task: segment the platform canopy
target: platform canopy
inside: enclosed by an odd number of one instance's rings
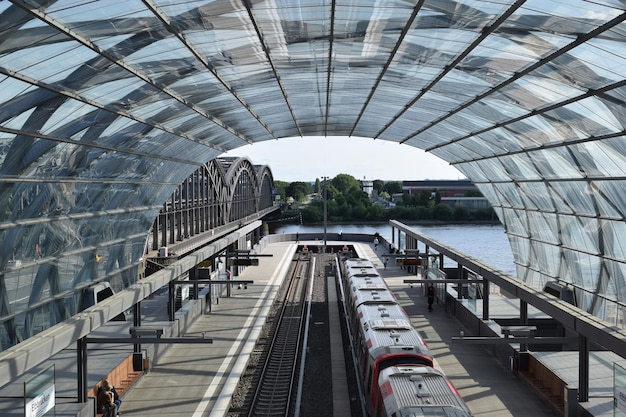
[[[0,272],[15,269],[18,258],[35,260],[38,265],[30,277],[13,278],[38,286],[32,308],[47,296],[95,277],[75,274],[89,251],[126,242],[119,250],[128,252],[126,268],[139,262],[146,233],[163,203],[179,184],[201,165],[233,148],[268,140],[305,136],[376,138],[423,149],[450,163],[475,183],[492,204],[510,237],[519,278],[539,288],[548,280],[560,279],[577,287],[579,307],[622,327],[626,289],[626,141],[624,137],[626,82],[625,2],[616,0],[402,0],[58,0],[0,0]],[[7,296],[8,279],[0,278],[0,318],[14,315],[13,305],[25,296],[16,291]],[[46,283],[46,268],[70,279]]]

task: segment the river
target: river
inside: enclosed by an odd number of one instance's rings
[[[439,242],[482,261],[491,266],[513,276],[516,274],[512,251],[502,225],[448,224],[446,225],[416,225],[412,226],[417,232],[426,235]],[[391,225],[385,224],[368,225],[364,224],[333,224],[327,226],[327,233],[350,233],[373,234],[377,232],[390,242],[393,235]],[[272,227],[271,233],[279,234],[284,233],[313,233],[318,232],[323,235],[324,226],[311,226],[286,224]]]

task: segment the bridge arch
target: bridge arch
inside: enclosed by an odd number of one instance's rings
[[[151,249],[156,250],[229,223],[237,223],[249,216],[273,205],[272,193],[274,188],[273,177],[269,167],[254,165],[248,158],[237,158],[216,158],[201,166],[180,184],[164,204],[152,227]]]

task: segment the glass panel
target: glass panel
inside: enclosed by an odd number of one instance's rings
[[[540,179],[541,177],[536,169],[533,165],[532,160],[527,154],[512,154],[501,158],[501,159],[506,167],[507,173],[511,179],[524,180]]]
[[[557,246],[560,242],[557,235],[560,226],[557,224],[555,215],[552,213],[545,213],[534,211],[529,211],[527,214],[527,220],[528,220],[533,239],[542,241],[544,244],[549,243]]]
[[[579,250],[585,252],[590,255],[596,255],[600,252],[598,238],[598,231],[600,227],[600,223],[596,219],[580,217],[567,216],[559,215],[560,237],[563,246],[573,250]],[[593,262],[600,262],[595,257]]]
[[[529,266],[531,270],[535,270],[541,272],[541,284],[543,285],[548,279],[553,280],[558,277],[559,265],[558,261],[560,252],[560,247],[534,240],[530,240],[530,249],[531,257]],[[537,288],[537,283],[536,281],[531,284]]]
[[[500,196],[499,200],[502,203],[503,207],[509,207],[517,209],[524,208],[523,199],[517,188],[517,184],[513,183],[494,183],[494,188]]]
[[[591,190],[598,198],[599,209],[601,213],[605,214],[606,216],[613,217],[620,219],[626,218],[626,183],[622,180],[617,181],[594,181],[591,186]]]

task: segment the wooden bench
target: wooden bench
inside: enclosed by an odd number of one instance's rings
[[[519,372],[520,375],[544,397],[553,407],[557,413],[563,416],[565,404],[565,389],[568,385],[567,383],[544,364],[532,355],[528,355],[528,370]]]
[[[98,392],[103,379],[107,379],[115,388],[120,398],[123,397],[124,393],[144,374],[144,371],[135,371],[133,364],[133,353],[125,359],[108,374],[101,379],[98,383],[88,391],[88,397],[95,397],[97,403]],[[144,369],[148,369],[148,359],[144,359]],[[98,409],[98,415],[102,415],[99,411]]]

